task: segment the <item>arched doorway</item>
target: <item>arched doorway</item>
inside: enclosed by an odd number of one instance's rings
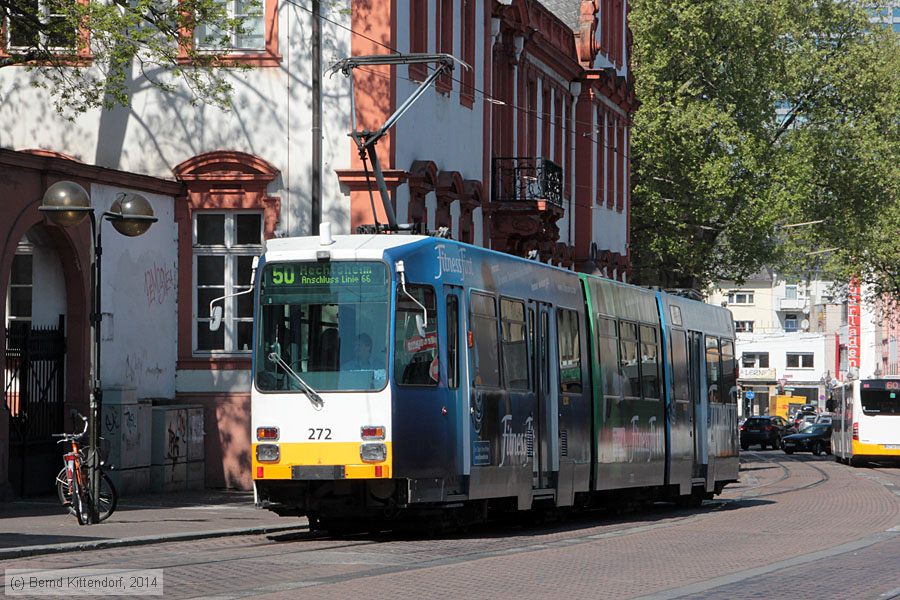
[[[18,497],[53,492],[55,475],[60,467],[60,451],[51,434],[63,432],[71,423],[66,418],[66,337],[67,315],[70,311],[63,256],[72,255],[71,248],[66,251],[66,241],[39,222],[29,228],[15,246],[9,265],[5,284],[4,323],[4,398],[8,422],[8,479],[12,493]]]

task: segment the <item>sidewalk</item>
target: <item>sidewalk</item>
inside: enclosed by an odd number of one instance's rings
[[[247,535],[306,528],[306,518],[282,517],[254,506],[252,492],[204,490],[171,494],[151,494],[121,498],[116,512],[105,522],[97,525],[79,526],[74,516],[69,514],[54,496],[0,503],[0,559],[106,547],[135,545],[236,535]]]

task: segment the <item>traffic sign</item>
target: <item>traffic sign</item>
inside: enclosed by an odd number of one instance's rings
[[[746,390],[744,394],[745,398],[752,401],[755,397],[755,394],[753,390]]]

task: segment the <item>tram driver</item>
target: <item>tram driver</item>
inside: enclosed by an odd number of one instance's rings
[[[371,358],[373,342],[371,337],[366,333],[360,333],[356,338],[354,345],[353,358],[343,365],[343,370],[374,370],[375,368]]]

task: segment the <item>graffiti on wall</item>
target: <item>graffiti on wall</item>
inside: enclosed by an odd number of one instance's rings
[[[144,289],[149,307],[155,304],[163,304],[174,292],[175,286],[174,269],[162,266],[154,262],[151,268],[144,271]]]

